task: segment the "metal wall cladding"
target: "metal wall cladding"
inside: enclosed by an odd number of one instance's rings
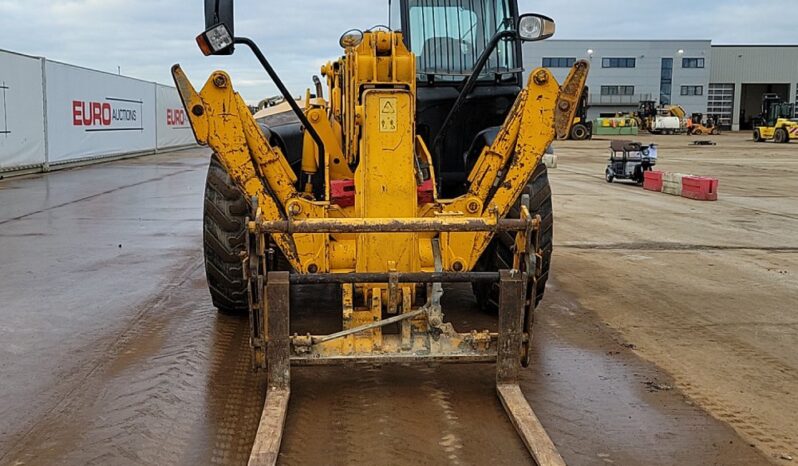
[[[711,50],[712,56],[711,83],[772,83],[795,84],[798,74],[798,46],[713,46]]]
[[[0,170],[40,166],[45,163],[45,125],[42,73],[43,59],[0,51]]]
[[[195,142],[185,111],[175,88],[145,81],[0,50],[0,171],[11,171],[128,154],[154,152],[158,150],[189,145]]]

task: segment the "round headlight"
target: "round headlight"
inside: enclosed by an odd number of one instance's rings
[[[518,32],[521,38],[527,40],[534,40],[541,36],[542,26],[542,22],[541,18],[530,16],[524,16],[519,22]]]
[[[357,29],[353,29],[344,33],[340,38],[339,43],[342,48],[356,47],[363,41],[364,35],[363,31]]]
[[[518,39],[525,41],[533,41],[546,39],[554,35],[555,31],[555,22],[550,18],[546,16],[538,14],[524,14],[519,19],[517,29]]]

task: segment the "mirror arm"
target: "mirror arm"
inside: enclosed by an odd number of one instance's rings
[[[502,39],[516,38],[518,34],[515,30],[509,29],[495,33],[478,59],[474,67],[472,72],[468,77],[458,97],[443,122],[439,131],[434,140],[432,147],[432,151],[435,156],[436,171],[438,179],[438,190],[442,185],[443,175],[441,171],[441,166],[442,154],[440,153],[442,144],[454,118],[460,111],[467,97],[471,92],[475,86],[481,73],[486,65],[488,60]]]
[[[234,37],[234,43],[245,45],[250,48],[256,57],[280,91],[283,96],[306,130],[317,145],[319,152],[319,167],[325,167],[326,155],[324,144],[321,138],[309,121],[281,80],[259,48],[251,39],[243,37]]]

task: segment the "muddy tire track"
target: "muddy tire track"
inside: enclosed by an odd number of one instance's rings
[[[288,465],[299,464],[447,464],[448,453],[436,444],[443,426],[439,414],[435,410],[435,404],[420,386],[424,375],[415,369],[401,366],[392,367],[368,365],[350,368],[344,367],[294,369],[292,398],[279,463]]]
[[[246,464],[266,393],[264,376],[254,374],[250,368],[247,319],[218,315],[208,302],[202,270],[193,268],[189,278],[166,290],[157,311],[147,312],[119,338],[119,343],[68,402],[42,419],[8,460],[28,464]],[[528,464],[530,459],[495,395],[493,364],[472,365],[309,367],[292,369],[292,394],[280,457],[280,464],[436,464]],[[565,306],[550,307],[536,332],[536,365],[524,374],[523,390],[558,444],[563,446],[570,464],[596,464],[608,458],[622,464],[667,464],[668,453],[685,445],[685,440],[702,432],[703,440],[715,442],[729,438],[695,407],[685,405],[678,395],[640,400],[615,387],[626,382],[626,362],[620,361],[606,375],[611,392],[584,378],[548,378],[545,371],[589,372],[594,364],[607,364],[607,357],[587,358],[580,346],[606,348],[608,339],[602,328],[577,316],[578,309]],[[628,413],[637,414],[643,410],[666,411],[658,417],[640,419],[650,432],[677,445],[648,452],[635,424],[626,427]],[[456,321],[466,315],[480,328],[494,318],[465,308],[450,315]],[[608,451],[601,438],[607,425],[625,441]],[[326,326],[324,315],[302,315],[308,308],[297,308],[299,316],[318,326]],[[471,303],[467,288],[457,289],[449,299]],[[673,416],[684,420],[686,431],[679,436],[668,429],[676,425]],[[645,375],[658,372],[637,362],[634,370]],[[299,302],[316,300],[318,295],[297,296]],[[716,458],[738,455],[740,450],[732,449]],[[746,464],[760,464],[743,454]],[[710,458],[713,452],[709,447],[702,458]],[[621,399],[608,407],[613,396]],[[328,316],[338,317],[334,307]],[[667,415],[670,425],[661,425]]]
[[[335,465],[364,464],[402,465],[407,464],[528,464],[529,456],[506,416],[495,394],[492,366],[391,365],[369,366],[295,368],[292,383],[292,398],[281,449],[280,464],[331,464]]]
[[[0,455],[0,461],[6,461],[13,453],[14,447],[25,444],[29,437],[35,438],[48,423],[57,422],[60,413],[64,412],[74,405],[76,400],[84,391],[87,383],[103,370],[110,363],[107,354],[123,354],[125,342],[139,329],[145,327],[145,323],[153,311],[164,307],[170,294],[188,281],[201,267],[201,260],[197,257],[193,257],[173,269],[174,279],[164,286],[163,291],[141,304],[139,309],[134,315],[115,335],[103,338],[87,346],[88,353],[75,372],[59,374],[61,378],[61,384],[52,390],[41,403],[50,406],[41,416],[26,425],[24,430],[10,435],[13,440],[12,448]],[[70,431],[69,426],[65,424],[64,428]]]
[[[764,419],[742,404],[739,394],[748,389],[745,380],[752,379],[772,389],[787,391],[798,382],[798,370],[783,360],[769,355],[741,340],[739,334],[723,325],[717,325],[691,307],[681,306],[673,296],[657,292],[657,298],[662,308],[668,311],[656,313],[656,325],[651,329],[646,344],[628,339],[625,331],[611,332],[624,350],[629,349],[649,361],[666,359],[663,369],[672,380],[665,385],[671,385],[688,399],[688,404],[698,406],[717,419],[727,424],[741,436],[740,440],[749,446],[758,448],[764,455],[772,460],[795,451],[798,440],[788,432],[779,428],[773,419]],[[735,366],[738,370],[718,369],[741,378],[736,380],[733,375],[721,385],[707,383],[708,379],[695,376],[701,369],[701,359],[692,360],[703,353],[710,354],[723,354],[725,363],[730,367]],[[676,352],[663,355],[658,347],[658,341],[668,341],[670,345],[680,349]],[[615,298],[616,305],[633,307],[640,304],[630,302],[627,296]],[[754,398],[758,400],[770,398],[772,393],[758,392]],[[562,329],[557,332],[562,336],[566,331]]]
[[[777,458],[789,452],[795,452],[798,447],[798,437],[778,430],[771,421],[762,418],[740,405],[739,400],[728,400],[725,394],[715,386],[700,382],[690,375],[695,368],[673,357],[671,371],[676,381],[677,387],[698,404],[718,418],[732,426],[746,438],[771,457]],[[702,322],[707,325],[695,324],[690,329],[691,337],[713,344],[720,344],[724,353],[735,359],[748,362],[745,371],[745,377],[753,377],[775,388],[780,387],[785,390],[798,386],[798,370],[779,359],[767,355],[738,339],[733,334],[693,315],[689,320]],[[672,326],[672,330],[665,327],[664,332],[678,332],[684,321],[673,315],[661,316],[663,322]],[[759,392],[758,396],[769,396]]]
[[[704,383],[692,375],[697,368],[675,357],[669,360],[669,370],[674,378],[677,387],[698,404],[719,419],[729,424],[751,442],[772,458],[778,458],[782,455],[796,451],[798,447],[798,437],[780,430],[771,420],[763,419],[741,405],[739,399],[728,399],[725,391],[712,384]],[[740,340],[736,334],[721,326],[717,326],[696,314],[687,314],[674,304],[672,312],[658,315],[662,336],[670,334],[674,340],[682,339],[686,321],[690,323],[689,333],[691,341],[700,341],[707,345],[715,346],[726,355],[730,361],[745,361],[745,378],[753,378],[774,388],[789,391],[791,387],[798,387],[798,369],[778,358],[770,356]],[[769,397],[768,393],[758,393],[757,397]],[[730,379],[727,385],[732,386],[738,382]],[[643,347],[641,354],[647,353]]]
[[[219,341],[230,342],[229,350],[217,352],[221,356],[214,359],[211,380],[215,394],[216,402],[210,405],[214,408],[205,415],[215,417],[214,421],[209,424],[213,430],[204,436],[199,436],[198,441],[207,438],[214,439],[210,455],[204,456],[198,455],[195,465],[209,460],[213,464],[246,464],[255,437],[266,392],[266,375],[254,373],[251,365],[248,333],[249,329],[246,317],[235,317],[219,315],[218,319],[238,321],[222,327],[224,335]]]
[[[96,367],[77,390],[40,420],[5,458],[9,463],[40,464],[195,464],[211,462],[221,464],[242,464],[246,462],[259,417],[262,400],[262,381],[250,370],[246,336],[247,320],[218,315],[210,305],[191,298],[205,289],[200,260],[192,260],[187,279],[165,289],[143,315],[120,335],[105,361]]]

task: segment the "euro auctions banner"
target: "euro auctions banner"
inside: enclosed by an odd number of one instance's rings
[[[156,146],[156,121],[155,84],[115,75],[48,61],[46,67],[48,138],[49,160],[51,164],[92,157],[154,150]]]
[[[157,120],[157,146],[159,149],[163,148],[181,146],[192,144],[196,142],[191,126],[176,88],[156,84]]]
[[[45,140],[42,77],[42,59],[0,51],[0,170],[11,169],[41,165],[45,162]]]

